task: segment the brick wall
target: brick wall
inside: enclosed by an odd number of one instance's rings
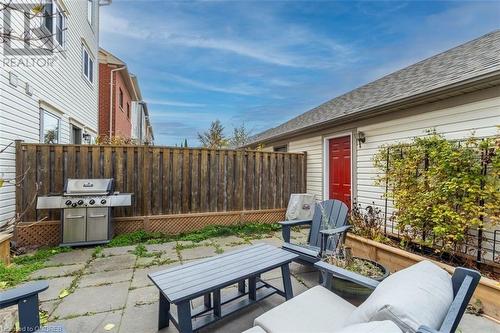
[[[122,137],[131,138],[131,130],[132,126],[131,121],[131,93],[127,90],[127,86],[125,85],[123,76],[125,72],[119,70],[115,75],[115,95],[113,99],[113,102],[115,106],[115,112],[113,116],[114,120],[114,133],[112,134]],[[121,107],[119,102],[120,88],[123,93],[123,104]],[[127,113],[127,105],[129,111]]]
[[[130,138],[132,125],[131,123],[130,114],[127,114],[127,105],[131,106],[131,95],[127,89],[122,76],[124,72],[118,71],[113,74],[114,78],[113,105],[114,103],[113,114],[112,135]],[[99,64],[99,135],[105,136],[109,136],[110,106],[110,80],[111,70],[115,68],[107,64]],[[123,95],[123,107],[119,107],[119,92],[121,88]]]
[[[109,120],[110,98],[110,74],[111,68],[106,64],[99,64],[99,115],[98,134],[101,136],[109,136]]]

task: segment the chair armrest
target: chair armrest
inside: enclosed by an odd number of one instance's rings
[[[292,220],[288,221],[284,221],[278,222],[282,227],[282,235],[284,242],[290,243],[291,231],[291,227],[295,226],[304,225],[310,225],[312,224],[312,220]]]
[[[287,226],[296,226],[303,225],[312,224],[312,220],[291,220],[287,221],[283,221],[277,222],[284,227]]]
[[[440,332],[432,328],[423,325],[418,328],[416,333],[440,333]]]
[[[345,225],[347,226],[337,227],[339,228],[330,229],[320,230],[320,233],[324,236],[328,236],[345,232],[346,231],[352,227],[351,225]]]
[[[369,288],[374,289],[379,285],[379,281],[372,279],[342,268],[334,266],[324,262],[320,261],[316,263],[315,262],[314,266],[331,278],[333,274],[333,276],[339,277]],[[325,282],[329,279],[324,279]]]
[[[29,297],[39,293],[47,289],[48,289],[49,285],[47,281],[39,281],[35,282],[27,283],[19,287],[2,292],[0,292],[0,308],[2,308],[14,305],[18,303],[18,301]]]

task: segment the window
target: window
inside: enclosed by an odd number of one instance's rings
[[[57,42],[60,46],[63,46],[64,38],[64,18],[63,14],[60,9],[56,6],[56,19],[55,34],[55,38]]]
[[[90,25],[92,26],[93,24],[94,11],[94,7],[93,0],[87,0],[87,19]]]
[[[273,147],[273,151],[276,152],[287,152],[287,145],[282,145],[284,146],[277,146]]]
[[[43,7],[43,23],[44,27],[48,30],[49,33],[52,33],[53,29],[53,17],[52,13],[53,7],[52,2],[48,2],[50,3],[46,3]]]
[[[85,46],[82,46],[82,53],[83,69],[83,73],[87,80],[92,83],[93,81],[93,77],[94,65],[93,60],[86,48]]]
[[[44,34],[45,41],[50,40],[62,47],[64,43],[65,17],[62,9],[52,1],[48,1],[43,7],[43,26],[46,30]]]
[[[59,136],[60,122],[60,118],[51,113],[41,108],[41,115],[40,138],[40,142],[50,144],[55,144],[59,143]]]
[[[81,144],[82,142],[82,129],[74,125],[71,125],[72,129],[72,132],[71,143],[76,144]]]
[[[119,105],[123,110],[123,92],[121,88],[119,88]]]

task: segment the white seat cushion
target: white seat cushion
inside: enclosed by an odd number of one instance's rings
[[[255,319],[254,324],[259,326],[269,333],[293,333],[316,332],[314,333],[332,332],[343,327],[347,318],[356,307],[322,286],[317,286],[310,289],[286,302],[272,309]]]
[[[262,329],[262,328],[258,326],[255,326],[251,328],[247,330],[241,333],[265,333],[267,332]]]
[[[383,321],[372,321],[372,322],[356,324],[347,326],[335,332],[336,333],[403,333],[399,327],[396,324],[389,320]]]
[[[417,264],[393,274],[380,283],[368,299],[352,312],[346,324],[352,324],[375,321],[391,320],[405,332],[415,332],[421,324],[435,329],[439,328],[453,300],[453,292],[451,278],[448,273],[430,261],[423,261]]]

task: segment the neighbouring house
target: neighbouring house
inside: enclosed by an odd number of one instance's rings
[[[262,146],[268,151],[307,152],[307,192],[325,199],[340,199],[350,205],[354,199],[363,206],[374,205],[384,208],[384,188],[376,185],[375,181],[378,170],[372,164],[372,157],[382,145],[409,140],[417,136],[425,136],[427,129],[433,129],[450,139],[466,138],[473,133],[477,137],[497,136],[500,123],[500,31],[495,31],[383,77],[331,100],[284,123],[261,133],[252,138],[251,147]]]
[[[126,63],[111,53],[101,48],[99,51],[99,136],[106,137],[119,137],[125,139],[133,139],[138,143],[147,143],[152,142],[152,128],[150,123],[146,104],[142,99],[137,78],[135,75],[129,72]]]
[[[132,82],[133,82],[138,99],[137,101],[132,101],[132,127],[131,136],[133,140],[139,144],[145,144],[154,145],[154,138],[153,129],[150,120],[149,112],[147,107],[147,103],[143,100],[137,76],[131,73]]]
[[[108,5],[112,1],[87,0],[77,1],[55,0],[44,0],[41,6],[35,6],[37,1],[22,0],[9,3],[9,7],[0,12],[0,17],[3,31],[11,31],[11,37],[1,42],[0,101],[0,150],[9,146],[0,156],[0,178],[8,180],[0,190],[0,225],[12,218],[15,208],[15,157],[13,140],[21,140],[28,142],[57,143],[92,143],[98,135],[98,69],[94,62],[98,55],[99,35],[99,9],[101,5]],[[29,40],[26,44],[15,37],[28,36]],[[33,15],[39,10],[39,14]]]

